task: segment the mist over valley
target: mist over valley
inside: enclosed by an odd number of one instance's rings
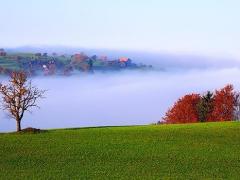
[[[178,98],[185,94],[194,92],[197,93],[204,93],[208,90],[214,90],[222,87],[227,84],[233,84],[235,88],[239,88],[238,78],[240,74],[239,62],[234,60],[228,60],[213,58],[208,58],[193,56],[170,55],[152,54],[140,52],[139,53],[125,52],[125,56],[130,57],[135,62],[149,64],[154,68],[146,71],[138,70],[112,71],[103,73],[98,71],[91,73],[74,73],[70,76],[32,76],[33,84],[37,86],[41,89],[46,89],[46,98],[39,101],[40,109],[36,109],[33,113],[27,113],[22,122],[23,127],[35,127],[43,129],[56,128],[78,127],[101,126],[143,125],[157,122],[162,119],[166,112]],[[1,121],[0,132],[13,131],[15,122],[10,120],[5,112],[1,112]],[[119,57],[120,53],[112,52],[111,58]],[[96,51],[91,54],[101,53]],[[6,76],[1,78],[6,80]],[[39,49],[34,51],[37,52],[41,50]]]

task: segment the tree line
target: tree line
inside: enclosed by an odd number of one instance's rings
[[[206,122],[229,121],[238,120],[240,116],[240,93],[234,90],[233,85],[229,84],[222,88],[213,92],[209,91],[201,95],[196,93],[188,94],[178,99],[170,109],[168,110],[163,119],[163,123],[171,124],[178,123],[185,123]]]

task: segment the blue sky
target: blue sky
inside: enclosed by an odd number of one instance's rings
[[[5,47],[12,47],[26,45],[62,45],[78,47],[121,49],[153,51],[172,53],[185,53],[203,55],[232,57],[240,59],[240,0],[117,0],[31,0],[0,0],[1,7],[0,14],[1,19],[0,24],[0,46]]]

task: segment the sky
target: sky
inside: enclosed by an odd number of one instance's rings
[[[240,0],[153,0],[43,0],[0,0],[1,7],[0,14],[0,47],[13,47],[31,45],[60,45],[76,47],[134,50],[175,53],[185,53],[202,55],[232,57],[240,59],[240,25],[239,21],[240,17]]]

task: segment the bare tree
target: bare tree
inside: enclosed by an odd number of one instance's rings
[[[40,90],[32,85],[31,81],[28,81],[26,73],[22,72],[13,72],[11,75],[11,79],[10,79],[8,84],[6,85],[0,84],[0,93],[2,94],[2,98],[3,108],[4,110],[8,111],[9,115],[16,120],[17,126],[17,131],[21,131],[21,121],[23,117],[25,112],[28,111],[30,112],[31,107],[38,107],[37,104],[37,99],[42,98],[45,91],[44,90]]]

